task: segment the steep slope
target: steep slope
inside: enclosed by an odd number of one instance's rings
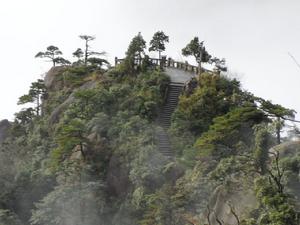
[[[299,174],[300,170],[299,143],[295,143],[274,147],[282,152],[279,170],[284,167],[284,193],[280,193],[269,174],[277,170],[276,163],[268,153],[269,148],[273,146],[275,138],[272,131],[272,118],[252,94],[242,90],[238,81],[221,75],[204,73],[194,79],[190,90],[183,84],[194,76],[186,72],[173,69],[166,69],[165,73],[153,67],[133,72],[124,63],[107,71],[96,67],[80,65],[52,68],[47,75],[44,84],[41,88],[42,115],[36,113],[37,101],[32,101],[32,108],[28,108],[17,113],[18,117],[9,126],[7,121],[1,122],[0,130],[6,139],[5,144],[0,146],[0,162],[4,166],[0,167],[0,225],[72,225],[76,224],[95,225],[165,225],[208,224],[207,217],[211,218],[210,224],[219,225],[218,220],[231,225],[237,225],[235,212],[243,225],[257,225],[256,221],[276,220],[279,225],[298,225],[295,220],[297,213],[294,203],[299,197]],[[279,201],[283,208],[271,204]],[[261,221],[258,225],[271,225]]]

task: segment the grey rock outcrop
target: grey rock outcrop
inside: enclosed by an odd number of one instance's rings
[[[0,121],[0,143],[2,143],[6,138],[7,137],[9,128],[10,128],[10,124],[8,120],[4,120]]]
[[[64,66],[59,66],[55,67],[52,67],[47,73],[44,79],[44,82],[47,89],[54,89],[54,90],[60,87],[59,83],[57,79],[58,79],[58,75],[59,75],[67,68]]]
[[[92,89],[97,87],[97,82],[93,81],[90,81],[84,84],[80,87],[79,88],[74,90],[72,94],[60,105],[51,113],[49,120],[49,124],[52,125],[58,122],[63,111],[64,111],[69,107],[72,102],[74,102],[75,96],[74,98],[74,93],[79,90]]]

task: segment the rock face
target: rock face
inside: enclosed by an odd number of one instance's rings
[[[252,186],[247,188],[242,185],[242,184],[237,182],[230,190],[226,190],[225,186],[221,186],[217,187],[212,195],[209,206],[214,213],[210,217],[212,225],[219,225],[216,221],[216,216],[224,221],[224,224],[229,224],[236,225],[238,224],[234,216],[231,212],[229,204],[234,207],[234,209],[238,215],[242,216],[247,214],[250,209],[254,209],[257,207],[258,203]],[[275,146],[268,151],[272,152],[279,151],[281,159],[292,157],[300,154],[300,141],[291,141]],[[296,198],[296,205],[300,210],[300,204],[298,203],[300,198],[300,183],[298,179],[294,179],[287,184],[287,188],[290,194]],[[202,219],[205,220],[205,215],[203,215]],[[298,176],[300,179],[300,172]]]
[[[108,170],[107,179],[108,189],[111,193],[113,195],[120,197],[125,197],[123,196],[127,193],[129,186],[130,188],[129,174],[129,170],[123,166],[118,157],[114,156],[113,156],[110,161]]]
[[[56,78],[57,78],[57,76],[62,73],[64,69],[65,70],[66,67],[62,66],[58,66],[56,67],[52,67],[47,73],[44,80],[46,88],[49,89],[54,89],[55,86],[59,86],[58,83],[59,83]]]
[[[69,106],[73,101],[74,103],[75,96],[74,98],[74,93],[79,90],[83,90],[96,88],[97,84],[97,83],[93,81],[90,81],[84,84],[80,87],[79,88],[74,90],[72,94],[60,105],[56,108],[54,110],[51,114],[49,120],[49,124],[52,125],[57,122],[59,121],[60,116]]]
[[[4,141],[8,134],[7,135],[8,131],[9,127],[10,129],[10,124],[8,120],[4,120],[0,121],[0,143],[2,143]]]
[[[224,222],[226,224],[238,225],[237,221],[235,217],[232,213],[230,207],[233,207],[233,209],[237,215],[241,216],[246,214],[249,209],[254,209],[258,203],[257,202],[254,192],[250,188],[248,189],[241,188],[242,185],[236,185],[241,187],[238,187],[234,190],[226,190],[223,186],[219,186],[214,192],[212,196],[210,204],[210,208],[213,212],[210,217],[211,223],[213,225],[218,225],[216,218],[221,218]],[[203,220],[206,220],[205,216],[203,216]]]
[[[272,152],[279,151],[280,155],[281,158],[286,157],[293,156],[299,153],[300,153],[300,141],[288,141],[290,142],[286,142],[279,145],[275,146],[268,151]]]

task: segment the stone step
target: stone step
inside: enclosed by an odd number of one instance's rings
[[[170,146],[170,142],[161,142],[160,140],[159,146],[162,147],[169,147]]]
[[[168,130],[171,124],[172,123],[162,123],[161,126],[166,130]]]
[[[171,122],[171,117],[167,117],[166,114],[163,118],[162,116],[159,121],[162,123],[167,123]]]
[[[171,109],[165,109],[167,110],[163,111],[163,115],[160,116],[164,116],[166,114],[172,115],[174,111]]]
[[[168,140],[161,140],[160,138],[160,142],[159,145],[168,144],[170,144],[170,141]]]
[[[163,115],[160,116],[163,116],[166,114],[171,115],[174,113],[174,110],[170,109],[165,109],[167,110],[163,111]],[[161,118],[162,117],[160,117],[160,118]]]
[[[160,117],[166,114],[170,114],[170,115],[174,113],[174,109],[173,111],[172,108],[167,108],[169,109],[165,109],[161,114],[159,118],[162,118]]]
[[[167,103],[163,108],[172,106],[176,107],[178,104],[178,102],[173,101],[175,102],[173,102],[171,101]]]
[[[168,149],[160,148],[160,152],[166,153],[173,154],[172,150],[170,148]]]
[[[172,107],[168,107],[170,108],[165,108],[163,112],[162,111],[163,114],[168,113],[173,114],[175,107],[174,108]]]
[[[171,105],[167,106],[166,106],[162,109],[165,110],[174,110],[176,107],[176,105],[173,106]]]
[[[158,131],[157,130],[156,138],[158,142],[159,151],[165,156],[169,158],[173,158],[174,154],[171,147],[171,143],[169,137],[169,136],[166,131],[170,127],[171,123],[172,114],[173,114],[178,104],[180,94],[181,94],[183,88],[183,84],[181,83],[177,83],[171,82],[169,85],[168,89],[168,93],[165,105],[162,107],[159,113],[158,120],[157,119],[158,124],[162,129]]]
[[[160,118],[160,121],[163,122],[171,122],[172,115],[167,115],[165,114],[164,116]]]
[[[163,123],[169,123],[170,122],[171,124],[171,116],[169,117],[165,115],[165,116],[161,118],[160,122]]]
[[[160,121],[161,123],[161,125],[167,124],[171,123],[171,121],[166,119],[164,119]]]
[[[167,112],[173,113],[176,107],[175,105],[174,107],[168,106],[170,107],[165,107],[162,112],[163,113],[169,113]]]
[[[174,106],[175,108],[178,104],[178,102],[168,102],[166,105],[165,104],[163,108],[166,107]]]
[[[172,152],[168,153],[164,152],[160,152],[165,156],[172,156],[173,158],[173,153]]]
[[[159,147],[160,151],[164,152],[168,152],[172,153],[172,151],[170,147]]]
[[[177,97],[176,99],[169,99],[168,102],[163,106],[173,104],[177,105],[178,103]]]
[[[160,143],[170,143],[170,140],[169,142],[168,137],[163,137],[165,138],[158,138],[156,139],[160,141]],[[165,140],[164,141],[164,139],[165,139]]]
[[[170,94],[170,92],[167,98],[167,100],[169,100],[173,98],[178,100],[178,99],[180,95],[180,93],[176,94],[177,93]]]
[[[168,97],[171,96],[178,96],[182,93],[181,92],[179,89],[178,91],[176,90],[177,91],[173,90],[168,92]]]
[[[156,136],[157,138],[163,141],[165,140],[169,140],[169,136],[164,136],[160,135],[162,136]],[[164,130],[164,132],[165,132],[165,131]]]
[[[171,120],[171,117],[173,113],[172,111],[166,111],[165,110],[164,115],[163,115],[159,118],[164,118],[164,116],[167,116],[169,120],[170,118]]]
[[[174,113],[174,111],[175,107],[172,111],[172,108],[168,108],[166,109],[161,113],[164,114],[160,116],[163,116],[165,114],[170,114],[170,115]]]
[[[179,104],[177,103],[169,103],[165,105],[162,109],[169,108],[174,108]]]
[[[173,100],[178,102],[178,97],[180,96],[171,96],[167,99],[168,101]]]
[[[171,117],[173,113],[171,112],[167,113],[169,112],[165,112],[164,115],[163,115],[159,118],[165,118],[166,115],[167,117],[167,119],[171,119]]]
[[[162,124],[161,127],[165,129],[163,130],[168,130],[171,124]]]
[[[170,141],[168,140],[160,140],[160,144],[159,142],[160,145],[165,144],[170,144]]]
[[[182,89],[180,88],[169,88],[168,91],[170,93],[181,93],[182,91]]]
[[[163,106],[163,110],[169,109],[174,110],[175,109],[177,105],[169,105],[164,107]]]
[[[168,104],[172,102],[173,104],[174,102],[178,103],[178,97],[174,97],[167,99],[167,103],[165,104]]]
[[[173,154],[172,150],[168,149],[169,150],[160,149],[160,152],[165,153],[172,155]]]
[[[168,152],[172,153],[172,151],[170,147],[160,146],[159,147],[160,151],[163,152]]]
[[[167,109],[172,110],[176,110],[174,109],[178,106],[176,105],[169,105],[167,106],[166,106],[162,109],[165,110],[169,110]]]
[[[180,95],[182,91],[181,89],[169,89],[168,92],[169,95],[175,94]]]
[[[179,84],[171,82],[169,85],[169,88],[183,88],[184,84],[181,84],[177,83]]]
[[[166,122],[171,121],[172,115],[171,114],[169,115],[165,114],[159,118],[159,121],[162,122]]]

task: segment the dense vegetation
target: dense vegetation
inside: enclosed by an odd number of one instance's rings
[[[95,57],[104,53],[91,51],[88,44],[94,37],[81,36],[87,46],[84,50],[78,49],[73,54],[78,60],[71,65],[51,68],[44,80],[33,82],[28,93],[20,97],[19,104],[24,104],[25,108],[16,114],[15,121],[11,122],[7,136],[0,146],[0,225],[72,225],[76,224],[95,225],[181,225],[192,224],[295,225],[299,225],[299,204],[300,144],[296,142],[284,147],[273,147],[282,140],[280,133],[285,119],[293,119],[295,112],[255,96],[241,89],[240,82],[220,74],[221,69],[215,73],[202,73],[194,81],[193,89],[188,84],[179,99],[179,105],[173,115],[169,132],[176,155],[175,161],[163,156],[159,151],[155,134],[159,126],[156,122],[159,109],[164,103],[169,79],[162,69],[152,65],[144,51],[146,43],[140,33],[132,41],[126,53],[126,59],[114,68],[105,67],[108,61]],[[161,53],[165,48],[164,43],[170,39],[161,32],[156,32],[151,49]],[[55,55],[45,52],[39,54],[38,58],[52,56],[53,64],[63,62],[55,57],[62,53],[53,46],[47,50],[55,49]],[[184,50],[188,56],[192,47],[196,45],[208,54],[196,37]],[[134,63],[137,57],[140,63]],[[201,59],[198,64],[206,62]]]

